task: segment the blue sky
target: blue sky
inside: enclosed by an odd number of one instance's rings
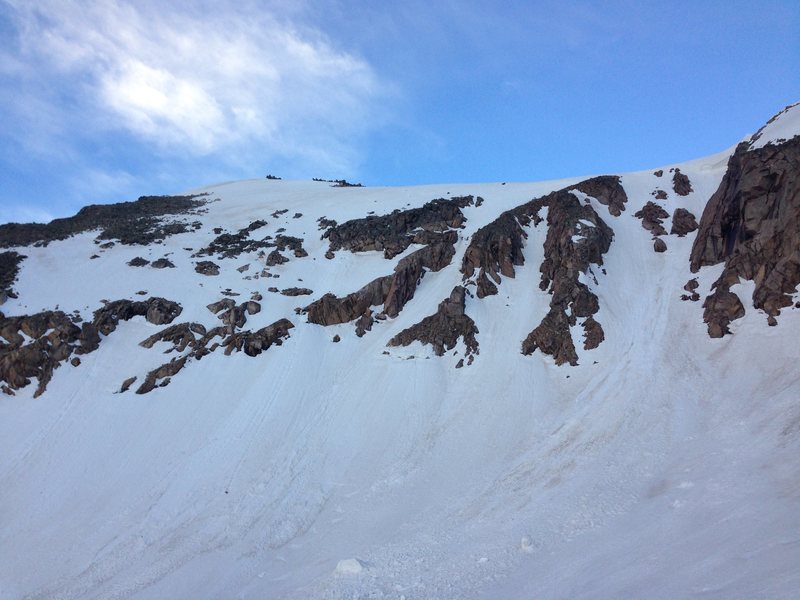
[[[138,195],[175,193],[207,183],[275,174],[287,178],[344,178],[373,185],[484,181],[525,181],[643,169],[717,152],[731,146],[787,104],[800,100],[800,4],[792,1],[656,2],[500,2],[407,0],[401,3],[298,0],[164,3],[147,1],[0,0],[0,221],[44,220],[71,214],[85,204],[135,199]]]

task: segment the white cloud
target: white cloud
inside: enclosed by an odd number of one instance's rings
[[[231,162],[274,156],[308,163],[311,168],[350,169],[358,159],[357,140],[378,117],[378,106],[385,103],[388,88],[364,60],[338,49],[321,32],[284,19],[263,5],[135,2],[100,0],[89,3],[69,0],[7,1],[19,30],[18,49],[13,53],[0,51],[0,65],[18,74],[20,61],[28,67],[17,92],[16,114],[29,117],[17,133],[43,126],[22,105],[47,104],[51,132],[63,145],[70,134],[98,138],[121,129],[152,145],[163,155],[219,156]]]

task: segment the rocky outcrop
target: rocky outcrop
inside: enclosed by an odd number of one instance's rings
[[[641,210],[637,211],[634,216],[642,220],[642,227],[656,236],[666,235],[667,231],[663,226],[663,220],[669,217],[668,212],[658,204],[651,201],[648,201]]]
[[[697,278],[691,278],[683,287],[683,289],[690,293],[681,295],[681,300],[686,301],[697,301],[700,299],[700,295],[695,291],[698,289],[699,285]]]
[[[473,234],[469,245],[462,258],[461,271],[465,280],[475,277],[477,298],[483,298],[487,296],[497,294],[497,285],[502,281],[500,275],[514,279],[515,273],[514,267],[524,265],[524,257],[522,252],[527,234],[520,223],[529,224],[530,219],[527,215],[527,204],[525,209],[507,210],[496,219]]]
[[[699,226],[694,215],[686,209],[682,208],[676,208],[672,217],[672,224],[670,234],[675,234],[682,238],[689,233],[697,230]]]
[[[625,204],[627,201],[627,195],[620,182],[620,176],[598,176],[581,182],[572,188],[580,191],[587,195],[596,199],[602,204],[608,207],[609,213],[613,216],[620,216],[621,212],[625,210]]]
[[[99,229],[98,240],[118,239],[122,244],[134,244],[147,245],[164,239],[169,236],[185,232],[201,227],[200,222],[187,223],[179,221],[167,222],[162,218],[171,215],[199,214],[199,210],[207,201],[196,196],[152,196],[140,197],[137,201],[105,205],[92,205],[82,208],[75,216],[54,220],[47,224],[19,224],[13,223],[0,225],[0,247],[26,246],[33,244],[45,245],[51,241],[65,239],[79,233]]]
[[[34,315],[0,318],[0,335],[5,342],[0,341],[0,381],[4,382],[3,389],[9,394],[30,384],[32,378],[38,379],[38,385],[33,397],[41,395],[50,381],[54,371],[64,362],[68,360],[80,343],[81,331],[63,311],[45,311]],[[26,338],[20,334],[25,334],[31,341],[26,342]]]
[[[150,264],[150,261],[141,257],[137,256],[127,262],[127,265],[134,267],[142,267]]]
[[[0,306],[9,298],[18,298],[17,294],[13,291],[13,285],[16,281],[19,270],[19,264],[27,257],[13,251],[7,251],[5,252],[0,252]]]
[[[679,168],[675,168],[673,171],[673,177],[672,181],[673,185],[673,189],[675,193],[681,196],[686,196],[693,191],[690,180],[689,180],[688,176],[681,172]]]
[[[261,305],[256,301],[251,300],[238,305],[230,298],[226,298],[217,302],[207,305],[207,308],[219,318],[227,328],[227,330],[232,332],[237,328],[242,328],[247,321],[247,315],[253,315],[261,312]]]
[[[195,272],[203,275],[210,276],[215,276],[219,275],[219,265],[211,261],[199,261],[195,266]]]
[[[667,251],[667,246],[665,241],[661,238],[655,238],[654,243],[654,251],[657,253],[663,253]]]
[[[140,346],[148,349],[153,347],[156,343],[161,342],[172,344],[172,347],[165,352],[177,351],[182,353],[189,345],[194,343],[196,339],[195,334],[203,336],[207,333],[205,327],[199,323],[179,323],[181,324],[172,325],[156,333],[140,342]]]
[[[242,352],[251,357],[256,357],[274,345],[281,345],[284,340],[289,337],[289,330],[295,326],[284,318],[256,331],[237,331],[225,328],[215,328],[208,331],[199,323],[184,323],[169,327],[151,336],[139,344],[149,349],[157,342],[166,342],[174,345],[165,352],[186,352],[183,356],[173,358],[169,361],[148,372],[143,382],[136,391],[137,394],[145,394],[159,387],[163,387],[169,384],[172,378],[192,360],[198,360],[220,348],[224,348],[224,355],[230,355],[235,352]],[[120,391],[125,392],[137,378],[132,376],[122,383]]]
[[[545,258],[540,268],[542,275],[540,289],[551,292],[550,310],[540,324],[527,337],[522,345],[523,354],[529,354],[538,349],[553,356],[558,364],[578,364],[569,326],[577,324],[577,318],[589,318],[599,310],[598,299],[580,279],[580,275],[587,272],[591,264],[602,265],[602,256],[610,247],[613,233],[588,202],[582,203],[570,191],[576,189],[607,204],[612,215],[624,208],[624,192],[617,177],[597,177],[533,200],[503,213],[495,220],[475,233],[463,257],[461,269],[465,282],[476,284],[476,295],[480,298],[497,293],[502,277],[515,277],[515,267],[524,264],[523,249],[527,235],[524,228],[532,222],[537,226],[543,219],[538,215],[542,208],[548,208],[547,221],[548,230],[544,245]],[[602,326],[593,320],[588,324],[593,343],[603,341]]]
[[[388,346],[407,346],[416,341],[433,346],[434,351],[437,356],[441,356],[447,351],[455,347],[460,337],[466,346],[466,355],[469,365],[473,360],[473,355],[479,353],[479,346],[476,336],[478,330],[474,322],[465,312],[465,303],[466,289],[461,286],[456,286],[448,297],[440,303],[436,313],[423,319],[418,323],[400,332],[389,341]]]
[[[266,258],[266,266],[275,266],[287,263],[290,260],[284,256],[276,249],[269,253]]]
[[[306,288],[294,287],[289,288],[285,288],[279,292],[283,295],[292,297],[304,295],[309,295],[313,294],[313,290]]]
[[[158,269],[169,268],[175,268],[175,266],[170,260],[165,257],[163,257],[156,260],[151,263],[151,267]]]
[[[357,291],[340,298],[330,293],[326,294],[303,309],[303,314],[307,315],[308,322],[326,326],[349,322],[363,315],[370,307],[383,304],[391,284],[391,275],[375,279]]]
[[[577,356],[570,332],[570,321],[565,311],[559,306],[551,309],[538,326],[530,332],[523,342],[521,350],[523,354],[529,355],[538,349],[554,358],[557,365],[567,363],[571,365],[578,365]]]
[[[449,232],[441,236],[442,242],[429,245],[401,259],[396,266],[393,274],[375,279],[357,291],[341,298],[331,294],[326,294],[301,311],[308,316],[308,322],[323,325],[331,325],[352,321],[362,316],[374,306],[383,305],[383,316],[396,317],[408,301],[412,299],[418,285],[427,270],[439,271],[450,263],[455,253],[454,244],[456,240],[456,232]],[[369,328],[361,326],[362,331],[368,331]]]
[[[465,281],[472,279],[476,282],[476,294],[480,298],[496,294],[502,276],[513,278],[515,274],[514,266],[522,266],[524,262],[523,249],[527,235],[524,229],[532,221],[537,224],[542,220],[538,213],[543,206],[550,206],[556,197],[561,198],[572,197],[568,201],[571,206],[581,206],[570,190],[575,189],[595,198],[608,206],[611,213],[616,214],[623,210],[627,197],[616,176],[602,176],[587,180],[549,195],[542,199],[533,200],[501,214],[498,218],[474,233],[463,257],[461,269]],[[582,226],[578,220],[573,223],[574,235],[578,235]],[[594,210],[587,206],[588,210],[599,219]]]
[[[41,395],[45,390],[52,377],[54,371],[74,354],[87,354],[97,349],[102,339],[100,335],[108,336],[115,331],[119,322],[138,316],[143,316],[150,322],[158,325],[168,323],[180,314],[181,308],[177,303],[161,298],[151,298],[146,301],[121,300],[110,302],[95,312],[93,321],[84,323],[79,328],[74,320],[61,311],[47,311],[31,315],[11,317],[0,317],[0,335],[6,342],[0,342],[0,381],[4,382],[3,389],[9,393],[28,386],[33,378],[39,380],[34,397]]]
[[[741,143],[729,160],[727,171],[719,187],[705,207],[690,258],[691,272],[696,272],[703,266],[724,263],[723,272],[711,288],[715,291],[704,301],[704,316],[710,336],[719,337],[729,332],[728,323],[744,315],[744,307],[730,288],[742,279],[754,281],[753,306],[766,312],[772,324],[782,309],[791,305],[791,295],[800,283],[800,155],[800,137],[787,142],[751,149],[747,142]]]
[[[592,318],[599,310],[598,298],[581,279],[581,275],[588,273],[592,264],[599,266],[603,264],[602,256],[609,250],[613,237],[613,232],[589,204],[582,204],[571,194],[561,191],[536,201],[536,211],[545,206],[549,208],[547,218],[548,232],[544,244],[545,258],[540,268],[542,275],[540,288],[551,293],[550,310],[540,324],[527,336],[522,345],[522,354],[530,354],[537,349],[554,357],[557,366],[566,363],[577,365],[577,358],[569,326],[577,324],[577,317],[586,319],[583,324],[588,339],[591,334],[591,347],[594,342],[599,344],[604,337],[601,324]]]
[[[474,203],[473,196],[467,196],[448,199],[438,199],[430,201],[421,207],[403,211],[397,210],[387,215],[351,220],[327,229],[322,237],[330,242],[329,253],[344,249],[352,252],[371,251],[383,251],[385,258],[390,259],[406,250],[412,243],[429,244],[436,240],[438,234],[463,226],[465,219],[461,209]]]
[[[107,335],[114,331],[120,321],[126,321],[137,316],[144,316],[148,322],[156,325],[169,324],[182,313],[182,307],[176,302],[158,297],[152,297],[145,301],[135,301],[124,299],[106,303],[104,307],[95,311],[93,325],[100,334]]]

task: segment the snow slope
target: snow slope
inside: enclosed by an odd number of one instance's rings
[[[751,306],[749,282],[734,289],[749,310],[723,339],[708,338],[699,303],[681,301],[693,237],[664,236],[669,250],[655,254],[651,237],[634,215],[658,188],[668,191],[667,208],[686,207],[698,217],[725,172],[728,153],[665,168],[661,179],[650,171],[623,175],[627,209],[617,218],[591,197],[589,202],[614,231],[614,242],[594,276],[606,340],[594,351],[576,343],[580,366],[559,366],[540,352],[523,357],[519,343],[547,312],[550,297],[538,287],[546,226],[528,226],[524,266],[500,284],[497,296],[467,299],[466,311],[477,323],[480,352],[472,366],[456,369],[463,347],[438,358],[427,345],[387,348],[388,339],[431,313],[461,280],[460,259],[473,233],[505,210],[578,181],[385,188],[331,188],[327,183],[256,180],[226,183],[193,191],[212,194],[202,228],[147,247],[117,245],[88,260],[97,249],[91,232],[39,248],[28,247],[16,289],[20,296],[1,307],[8,317],[58,306],[90,318],[102,299],[135,298],[138,290],[180,302],[182,318],[213,326],[217,319],[205,308],[228,287],[246,300],[253,291],[263,293],[262,312],[249,318],[247,327],[260,328],[284,316],[296,324],[288,340],[255,358],[217,353],[189,365],[166,386],[145,395],[117,392],[124,378],[145,373],[165,361],[163,354],[137,344],[160,328],[139,318],[125,322],[77,367],[62,365],[44,395],[33,400],[33,385],[0,400],[0,598],[792,598],[800,587],[800,370],[800,309],[785,310],[774,328]],[[425,275],[414,297],[397,318],[379,322],[361,339],[350,324],[318,327],[293,312],[328,291],[342,296],[391,271],[398,259],[385,260],[380,252],[340,252],[327,261],[316,218],[348,219],[421,205],[434,198],[469,194],[485,198],[482,207],[469,206],[451,266]],[[303,239],[308,255],[274,268],[280,279],[244,279],[264,266],[255,254],[222,260],[217,278],[195,274],[190,253],[214,239],[214,226],[233,232],[258,218]],[[690,178],[694,192],[683,198],[671,192],[668,170],[676,166]],[[137,255],[153,260],[168,254],[176,269],[130,268],[125,263]],[[268,285],[309,287],[314,295],[294,298],[265,292]],[[698,292],[704,297],[721,269],[701,269]]]

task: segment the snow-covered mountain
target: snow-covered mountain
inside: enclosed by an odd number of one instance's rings
[[[87,207],[74,217],[42,225],[0,225],[0,381],[0,598],[792,598],[800,587],[800,118],[797,104],[782,112],[751,138],[716,156],[637,173],[534,183],[456,184],[398,188],[362,188],[321,181],[248,180],[207,186],[178,197],[150,197],[119,205]]]

